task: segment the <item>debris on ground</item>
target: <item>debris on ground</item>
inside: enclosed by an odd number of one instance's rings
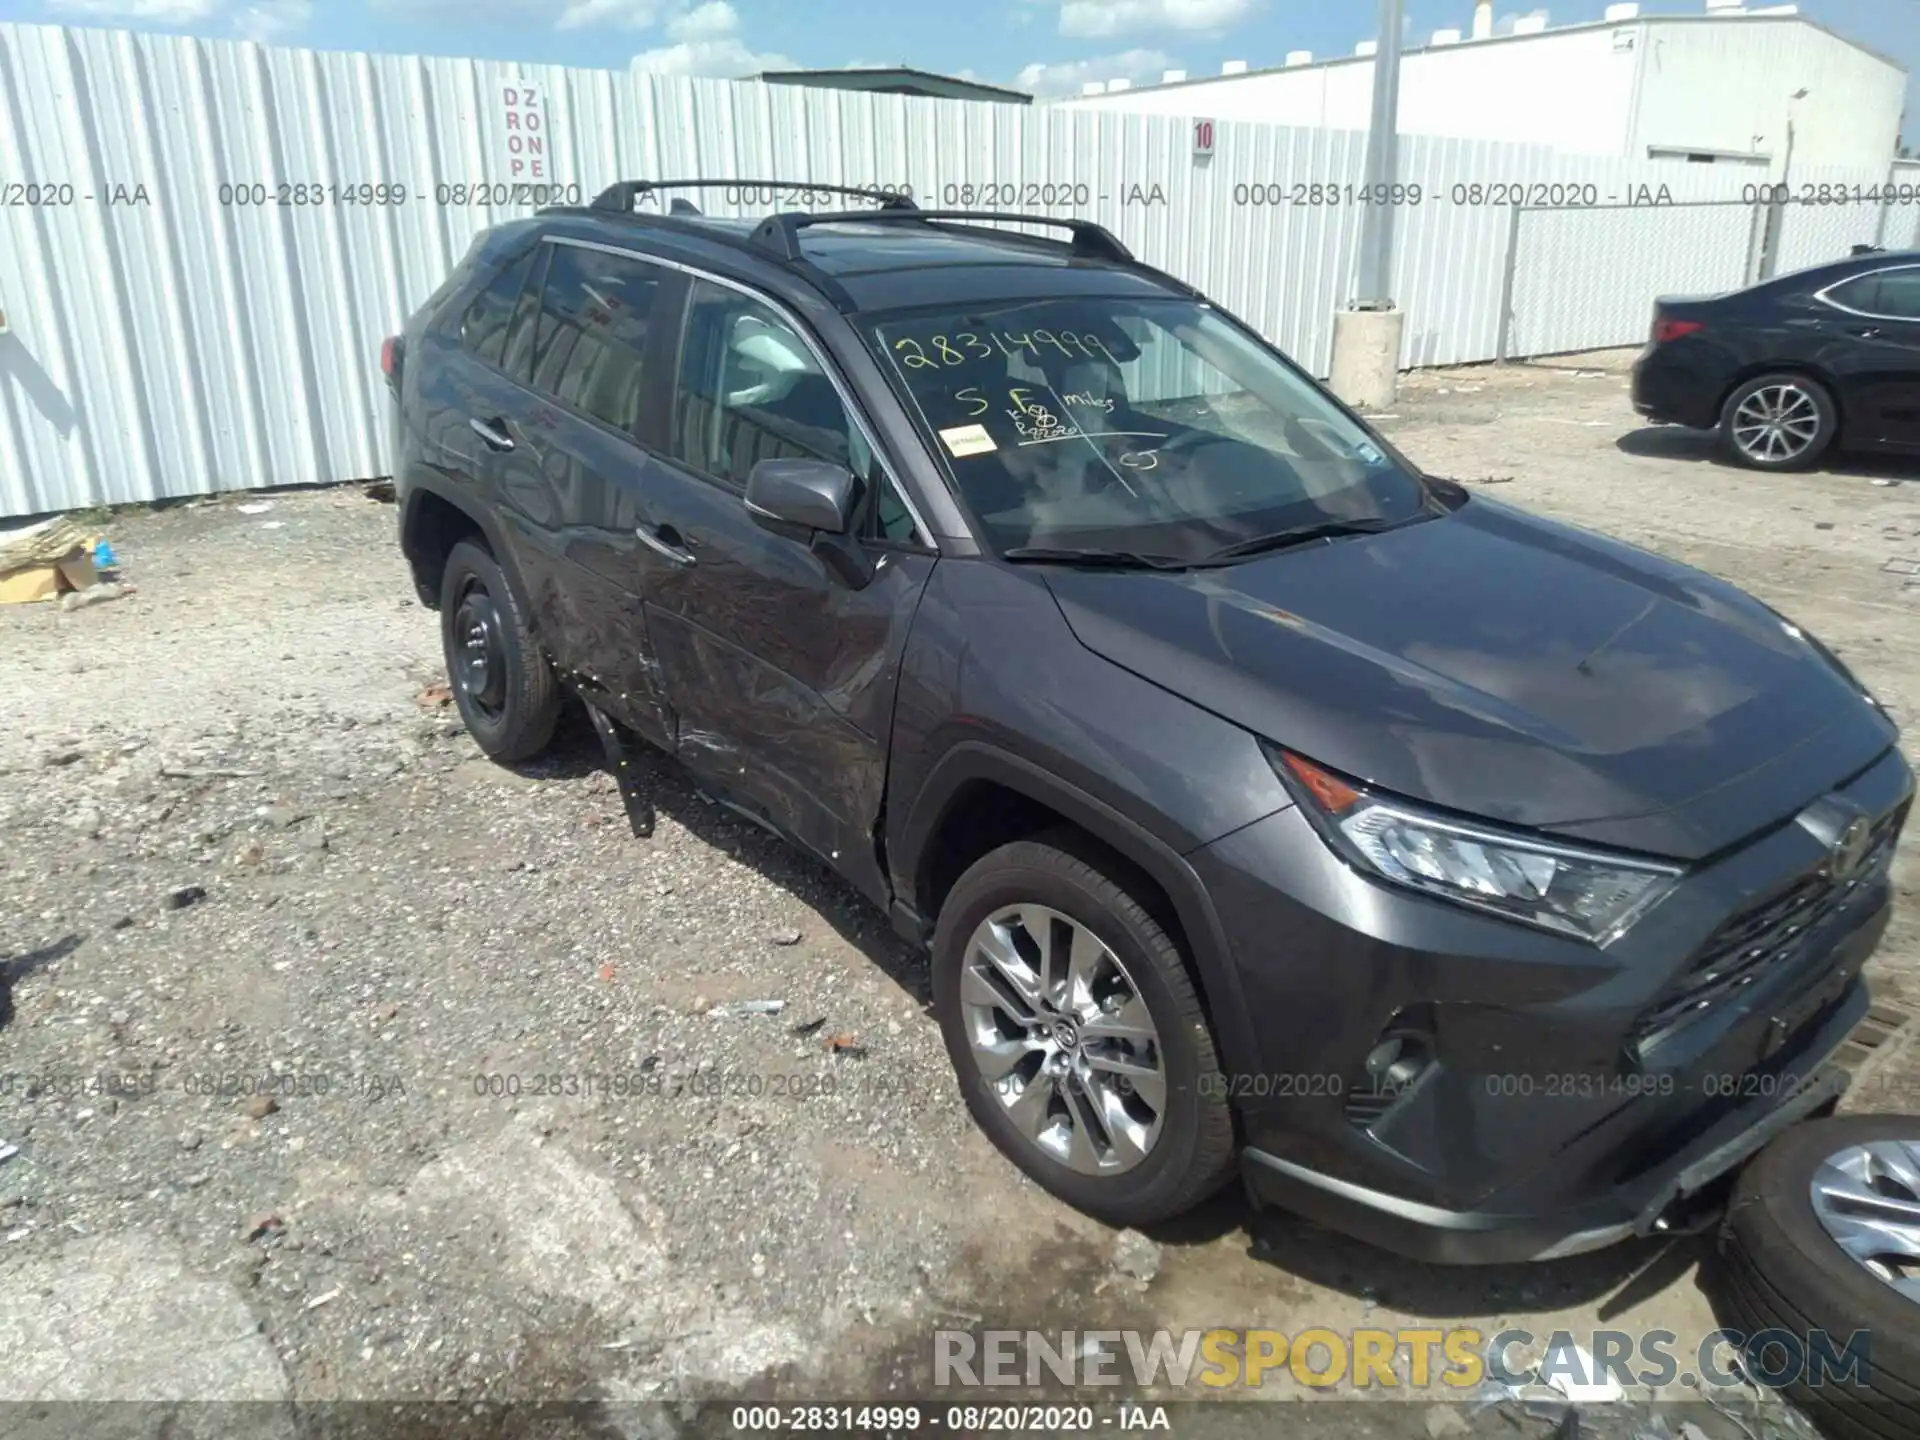
[[[796,927],[788,927],[775,931],[768,937],[775,946],[788,947],[799,943],[802,937],[802,932]]]
[[[204,887],[197,885],[186,885],[171,890],[162,898],[162,908],[168,910],[178,910],[183,909],[205,898],[207,892]]]
[[[1471,1432],[1471,1427],[1461,1415],[1456,1407],[1443,1404],[1434,1404],[1425,1412],[1424,1425],[1430,1440],[1448,1440],[1448,1437],[1466,1435]]]
[[[244,1237],[249,1242],[261,1239],[284,1231],[285,1223],[281,1216],[274,1212],[259,1212],[248,1221]]]
[[[814,1035],[824,1028],[826,1021],[825,1016],[813,1020],[800,1023],[790,1027],[790,1032],[797,1037],[805,1038]]]
[[[1113,1262],[1116,1271],[1144,1284],[1152,1281],[1158,1273],[1161,1259],[1161,1250],[1158,1244],[1136,1230],[1129,1229],[1121,1232],[1115,1243]]]
[[[709,1013],[716,1017],[778,1014],[785,1008],[785,999],[763,999],[731,1002],[711,1007]]]
[[[452,702],[453,696],[450,683],[444,680],[430,682],[415,695],[415,703],[423,708],[432,708],[445,707]]]
[[[393,479],[378,479],[364,483],[362,493],[365,498],[383,503],[394,503],[396,499],[395,485]]]
[[[0,529],[0,604],[29,603],[52,599],[91,587],[99,579],[92,553],[95,543],[68,516],[49,519]]]
[[[0,1142],[0,1162],[4,1162],[12,1158],[20,1152],[17,1146],[4,1142]]]
[[[1568,1357],[1574,1361],[1575,1373],[1570,1375],[1557,1368],[1551,1379],[1544,1382],[1573,1402],[1586,1404],[1614,1402],[1624,1398],[1624,1389],[1612,1376],[1600,1372],[1592,1355],[1577,1343],[1572,1343],[1561,1354],[1561,1366]]]
[[[62,611],[71,611],[114,600],[136,593],[137,587],[129,583],[117,581],[98,581],[59,596],[59,606]]]
[[[280,1108],[276,1099],[269,1095],[257,1095],[250,1098],[243,1107],[244,1112],[250,1119],[261,1120],[276,1112]]]
[[[236,506],[238,513],[246,515],[255,515],[267,513],[273,509],[273,503],[269,501],[259,501],[242,503]]]
[[[867,1053],[866,1047],[859,1045],[855,1035],[851,1033],[842,1033],[829,1036],[823,1043],[823,1048],[832,1054],[843,1054],[855,1059],[864,1058]]]

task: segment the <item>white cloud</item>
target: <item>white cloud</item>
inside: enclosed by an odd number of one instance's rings
[[[692,10],[672,17],[667,26],[669,37],[676,42],[694,43],[718,39],[736,34],[739,28],[738,14],[727,0],[707,0]]]
[[[793,58],[776,52],[752,52],[736,36],[718,39],[686,42],[642,51],[633,58],[632,69],[667,74],[724,78],[745,78],[764,71],[802,68]]]
[[[645,50],[633,58],[632,69],[659,73],[722,78],[741,78],[765,71],[801,68],[791,57],[775,52],[754,52],[739,38],[740,19],[729,0],[704,0],[690,9],[679,11],[668,19],[666,29],[672,44]]]
[[[1060,6],[1059,34],[1079,38],[1105,38],[1146,31],[1217,32],[1246,18],[1256,8],[1257,0],[1063,0]]]
[[[1497,35],[1506,35],[1514,33],[1516,22],[1523,17],[1517,13],[1510,12],[1500,15],[1494,23],[1493,33]],[[1546,19],[1549,13],[1544,10],[1534,10],[1527,13],[1527,18],[1538,16]]]
[[[309,24],[312,12],[311,0],[257,0],[244,6],[233,16],[233,29],[241,39],[269,43],[290,39]]]
[[[556,29],[565,30],[610,25],[626,28],[648,28],[658,21],[661,7],[656,0],[570,0],[556,22]]]
[[[468,24],[535,25],[544,26],[553,22],[556,0],[366,0],[368,9],[379,16],[407,22],[462,22]]]
[[[1136,49],[1117,54],[1084,60],[1053,64],[1035,63],[1026,66],[1016,75],[1015,86],[1042,98],[1078,94],[1085,83],[1123,78],[1138,82],[1158,79],[1174,63],[1166,53],[1152,49]]]
[[[167,25],[187,25],[210,19],[221,7],[222,0],[48,0],[48,7],[53,13]]]

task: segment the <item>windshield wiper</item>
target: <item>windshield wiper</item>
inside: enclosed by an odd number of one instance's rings
[[[1376,518],[1355,519],[1327,519],[1258,536],[1222,547],[1191,563],[1198,565],[1224,563],[1317,540],[1343,536],[1379,533],[1409,522]]]
[[[1193,563],[1176,557],[1097,548],[1062,548],[1022,546],[1002,551],[1002,558],[1015,563],[1053,563],[1103,568],[1173,570],[1186,569]]]

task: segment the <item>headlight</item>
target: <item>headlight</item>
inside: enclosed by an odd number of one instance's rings
[[[1348,859],[1396,884],[1604,945],[1620,935],[1674,886],[1679,867],[1542,841],[1425,812],[1402,801],[1373,795],[1291,752],[1269,748],[1267,756],[1282,779],[1300,797],[1324,836]]]

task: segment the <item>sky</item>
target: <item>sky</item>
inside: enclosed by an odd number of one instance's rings
[[[736,77],[767,69],[903,64],[1027,90],[1041,96],[1077,93],[1087,80],[1156,81],[1167,67],[1216,74],[1222,60],[1244,59],[1256,68],[1279,63],[1289,49],[1344,55],[1372,32],[1378,7],[1369,0],[819,0],[0,0],[0,19],[114,26],[339,49],[434,54],[612,68],[631,63],[673,73]],[[1920,0],[1802,0],[1802,12],[1901,62],[1910,73],[1905,136],[1911,146],[1920,136]],[[1470,28],[1472,0],[1404,0],[1409,34],[1415,44],[1442,27]],[[1598,20],[1606,0],[1544,0],[1553,25]],[[1497,28],[1509,28],[1520,11],[1511,0],[1496,0]],[[1655,0],[1642,10],[1699,12],[1703,4]]]

